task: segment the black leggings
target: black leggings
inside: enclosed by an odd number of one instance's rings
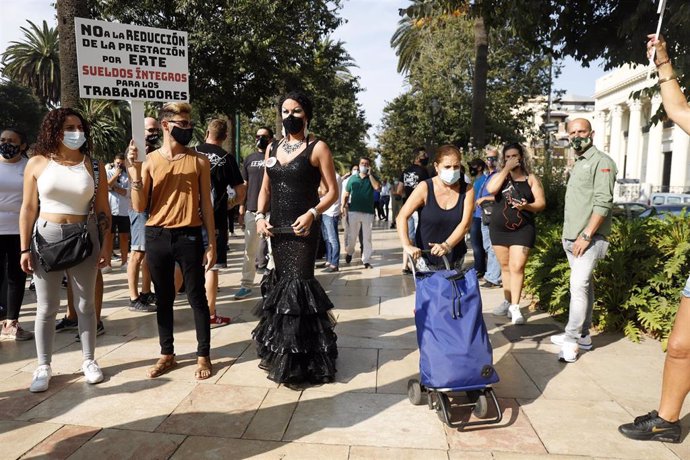
[[[173,305],[175,297],[174,281],[175,261],[181,266],[188,300],[193,310],[198,347],[197,356],[208,357],[210,353],[210,314],[204,286],[203,247],[201,227],[188,227],[171,229],[146,226],[146,257],[157,298],[157,319],[161,354],[168,355],[174,354],[173,323]]]
[[[19,235],[0,235],[0,286],[7,282],[7,297],[0,299],[0,304],[6,305],[7,309],[7,320],[17,320],[19,315],[24,296],[26,277],[26,273],[22,271],[20,264],[20,239]]]

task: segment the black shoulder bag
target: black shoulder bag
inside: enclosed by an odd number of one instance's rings
[[[93,250],[93,246],[88,229],[88,222],[90,217],[94,211],[94,204],[98,187],[99,171],[97,160],[92,160],[92,168],[94,175],[94,194],[91,200],[89,215],[85,221],[76,225],[74,232],[57,242],[49,243],[40,235],[37,228],[34,229],[32,241],[32,249],[42,267],[46,272],[61,271],[78,265],[91,255]]]

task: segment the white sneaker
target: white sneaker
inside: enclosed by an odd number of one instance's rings
[[[492,314],[498,316],[504,316],[509,314],[509,310],[510,304],[507,300],[504,299],[503,302],[492,310]]]
[[[52,371],[50,365],[41,365],[35,370],[33,374],[33,378],[29,390],[31,392],[43,392],[47,390],[49,386],[49,382],[52,376]]]
[[[558,359],[564,362],[573,363],[577,360],[578,354],[578,350],[579,348],[577,343],[564,342],[561,347]]]
[[[102,274],[106,274],[112,272],[112,266],[108,265],[105,266],[101,268],[101,272]]]
[[[511,305],[509,306],[508,315],[510,316],[512,324],[515,325],[520,325],[525,323],[525,320],[521,313],[520,308],[520,306],[516,304],[517,305]]]
[[[580,349],[584,350],[588,350],[592,349],[592,340],[590,335],[583,337],[579,337],[577,342]],[[550,338],[551,342],[556,345],[562,346],[564,342],[565,334],[560,334],[556,335],[552,335]]]
[[[128,263],[125,263],[121,265],[120,268],[121,271],[127,271],[128,267]]]
[[[103,381],[103,374],[100,368],[95,360],[85,360],[82,366],[82,370],[85,376],[85,380],[90,384],[95,384]]]

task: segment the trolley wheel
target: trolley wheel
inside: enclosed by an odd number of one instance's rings
[[[474,409],[473,410],[473,414],[478,418],[486,418],[489,408],[487,398],[484,392],[481,392],[475,403]]]
[[[449,398],[446,393],[440,392],[436,392],[437,400],[436,409],[436,413],[439,419],[445,424],[449,424],[450,410],[450,402]]]
[[[422,389],[419,381],[415,379],[410,379],[407,386],[408,394],[408,398],[412,405],[418,405],[422,404]]]

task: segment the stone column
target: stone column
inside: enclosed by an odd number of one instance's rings
[[[609,154],[616,163],[619,173],[619,177],[624,177],[623,172],[624,158],[621,151],[621,146],[623,139],[622,127],[623,107],[619,105],[617,105],[611,108],[611,126],[609,147],[610,149]]]
[[[594,133],[594,144],[596,148],[602,151],[606,151],[606,119],[607,115],[605,111],[599,111],[595,114],[594,119],[593,127]]]
[[[679,126],[675,125],[673,129],[672,146],[672,153],[671,170],[670,185],[672,189],[678,188],[683,189],[687,187],[690,156],[688,151],[690,146],[690,138]],[[676,190],[679,192],[683,190]]]
[[[627,167],[625,173],[622,177],[629,178],[640,178],[641,158],[640,152],[641,142],[641,134],[642,123],[641,114],[642,104],[640,100],[629,100],[628,105],[630,113],[628,132],[627,157]]]
[[[663,160],[662,149],[663,125],[663,121],[659,121],[655,124],[650,126],[650,130],[648,136],[647,168],[645,182],[650,184],[653,187],[661,185],[662,178]],[[661,97],[657,94],[651,99],[651,109],[650,116],[653,117],[661,105]]]

